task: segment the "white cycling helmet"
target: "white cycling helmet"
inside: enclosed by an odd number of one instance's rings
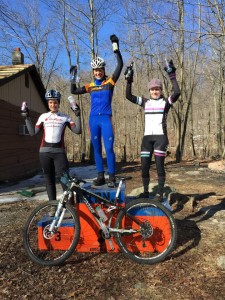
[[[56,90],[48,90],[45,95],[46,102],[47,101],[51,99],[54,99],[60,101],[61,96],[60,92],[59,92]]]
[[[99,68],[104,68],[105,66],[105,62],[101,57],[97,57],[91,61],[91,67],[93,70]]]

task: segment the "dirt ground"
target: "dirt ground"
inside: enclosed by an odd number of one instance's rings
[[[8,204],[0,204],[0,234],[1,238],[0,251],[0,299],[32,299],[45,300],[78,299],[120,300],[134,299],[153,300],[167,299],[225,300],[225,262],[221,263],[221,258],[225,258],[225,172],[212,172],[207,167],[207,162],[193,162],[189,161],[178,164],[171,162],[166,164],[167,174],[167,192],[170,192],[169,199],[178,227],[178,238],[175,250],[165,261],[151,266],[136,264],[126,258],[120,253],[111,254],[107,253],[74,254],[64,265],[56,267],[42,267],[31,262],[24,251],[22,243],[22,234],[24,223],[31,211],[37,204],[29,200]],[[118,164],[118,174],[130,175],[134,178],[127,182],[127,194],[131,192],[134,188],[141,187],[140,163]],[[152,181],[156,181],[155,165],[152,165],[151,172]]]

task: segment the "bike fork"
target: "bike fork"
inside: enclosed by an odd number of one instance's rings
[[[57,209],[53,220],[49,228],[49,231],[53,231],[53,229],[59,228],[62,222],[65,212],[66,208],[63,208],[61,213],[59,218],[59,215],[60,211],[63,205],[63,203],[59,203],[57,207]]]

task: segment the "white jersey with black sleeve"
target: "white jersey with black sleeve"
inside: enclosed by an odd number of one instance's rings
[[[33,127],[30,118],[26,118],[25,121],[30,135],[32,136],[37,134],[43,129],[44,132],[40,147],[40,152],[53,152],[51,153],[65,152],[64,139],[65,128],[67,127],[73,132],[77,134],[81,134],[81,123],[80,116],[76,117],[76,121],[75,122],[67,115],[60,112],[49,112],[41,115],[40,116],[35,126],[35,130]]]
[[[167,133],[167,117],[170,107],[171,109],[172,104],[171,97],[167,98],[169,99],[160,98],[156,100],[154,99],[148,99],[140,97],[137,97],[137,104],[143,107],[144,108],[145,118],[145,128],[144,135],[166,135]]]

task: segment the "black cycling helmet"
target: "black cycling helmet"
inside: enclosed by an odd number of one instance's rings
[[[60,92],[59,92],[56,90],[50,90],[46,91],[45,97],[46,101],[50,100],[51,99],[58,100],[60,102],[61,95]]]

